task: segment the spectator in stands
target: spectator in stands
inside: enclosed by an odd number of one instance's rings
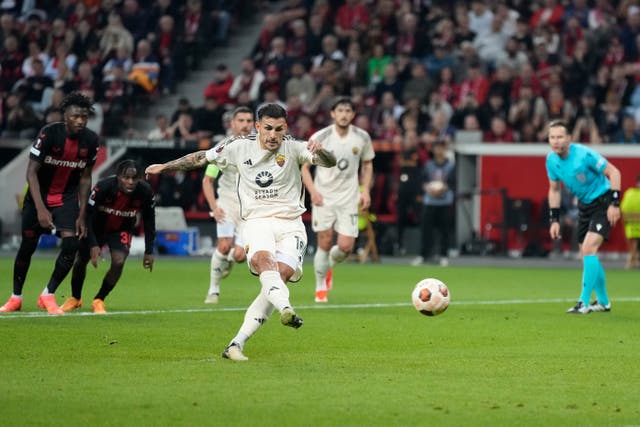
[[[432,47],[429,45],[430,39],[426,34],[424,28],[420,25],[418,16],[415,13],[407,12],[400,16],[401,23],[398,30],[399,30],[395,45],[395,51],[398,53],[404,53],[413,58],[422,58],[428,51]]]
[[[77,63],[77,56],[69,51],[69,46],[65,43],[61,43],[57,45],[54,54],[45,65],[45,74],[53,79],[56,77],[58,68],[60,64],[65,64],[65,70],[75,70]]]
[[[509,125],[520,135],[519,138],[522,142],[541,142],[537,136],[531,139],[524,139],[523,135],[530,135],[528,131],[524,133],[525,127],[529,129],[533,128],[534,135],[542,131],[545,125],[545,120],[548,115],[546,103],[542,97],[535,95],[531,86],[527,84],[520,87],[518,97],[514,99],[509,109],[508,120]]]
[[[455,200],[455,164],[447,158],[447,143],[443,140],[435,140],[432,145],[432,158],[425,165],[422,172],[423,206],[421,221],[421,247],[419,256],[411,263],[416,266],[431,260],[438,262],[445,268],[448,264],[448,252],[451,241],[450,237],[453,230],[454,222],[453,208]],[[439,256],[431,259],[436,252],[437,247]]]
[[[229,33],[232,21],[232,16],[234,5],[227,1],[223,0],[213,1],[212,9],[208,10],[212,27],[212,32],[213,40],[216,46],[227,46],[228,42]]]
[[[22,33],[22,36],[20,46],[20,50],[24,52],[30,50],[29,44],[34,41],[41,50],[44,49],[47,43],[47,34],[43,27],[43,20],[47,17],[43,17],[41,11],[34,10],[28,14]]]
[[[322,39],[322,52],[313,58],[312,61],[311,73],[316,79],[318,74],[321,74],[321,68],[326,59],[330,59],[341,63],[345,58],[344,53],[340,50],[337,37],[332,34],[327,34]]]
[[[446,120],[449,121],[453,118],[454,110],[450,103],[444,100],[441,94],[434,90],[431,94],[428,104],[426,106],[426,112],[432,119],[437,113],[442,113]],[[469,95],[463,105],[463,109],[470,105],[469,111],[477,112],[477,104],[474,96]]]
[[[64,45],[68,47],[72,45],[74,37],[74,31],[68,27],[64,19],[60,18],[53,19],[50,30],[49,29],[47,44],[44,50],[51,58],[57,55],[57,50],[60,45]]]
[[[10,35],[5,38],[3,48],[0,52],[0,93],[3,93],[11,91],[15,83],[23,77],[22,68],[22,64],[24,60],[24,55],[19,49],[18,39],[14,36]]]
[[[131,71],[133,65],[133,61],[131,56],[131,52],[127,50],[125,46],[118,47],[114,56],[107,60],[102,69],[102,75],[103,81],[107,81],[111,79],[113,73],[116,66],[120,69],[118,72],[124,72],[125,75],[128,75]]]
[[[493,116],[490,122],[490,126],[488,130],[484,132],[483,137],[483,142],[490,143],[511,143],[515,142],[514,132],[507,124],[506,120],[504,116]]]
[[[156,56],[152,53],[151,44],[145,39],[138,42],[131,71],[128,76],[128,80],[133,84],[134,92],[134,97],[143,96],[146,100],[146,96],[154,93],[158,86],[158,81],[160,70],[160,65]]]
[[[255,62],[250,58],[245,58],[241,64],[241,72],[235,77],[232,85],[229,91],[229,95],[232,99],[236,99],[238,95],[241,91],[248,91],[250,102],[258,102],[260,93],[260,86],[265,77],[265,75],[258,69],[256,69]]]
[[[307,33],[307,56],[311,58],[321,54],[322,50],[322,41],[327,31],[325,27],[326,25],[325,21],[322,15],[317,13],[312,13],[309,19],[309,25]]]
[[[148,35],[151,25],[156,23],[149,23],[149,16],[147,12],[140,7],[137,0],[124,0],[122,3],[121,14],[120,12],[121,20],[123,25],[133,37],[133,42],[136,43],[140,40]]]
[[[271,40],[276,36],[281,34],[279,26],[280,24],[280,18],[275,14],[266,14],[263,19],[263,24],[257,40],[251,52],[250,57],[254,62],[255,65],[259,67],[264,64],[264,54],[269,51]]]
[[[147,140],[167,140],[171,139],[169,128],[169,120],[167,116],[163,114],[156,114],[155,121],[156,127],[149,132],[147,136]]]
[[[215,97],[206,97],[204,101],[204,105],[196,109],[194,115],[194,126],[198,139],[212,138],[213,136],[226,134],[223,126],[222,117],[226,111],[224,105],[218,104]]]
[[[2,127],[3,131],[1,136],[4,138],[10,138],[31,139],[36,135],[41,123],[38,117],[29,104],[24,99],[23,95],[20,92],[8,94],[5,100],[2,115],[3,123]]]
[[[575,102],[579,99],[585,87],[585,83],[590,80],[594,59],[588,57],[588,48],[586,40],[578,40],[575,45],[571,57],[567,59],[568,63],[564,70],[564,78],[563,88],[567,98]]]
[[[402,140],[402,147],[398,166],[399,170],[398,196],[396,202],[397,220],[396,224],[397,228],[397,248],[400,255],[404,255],[406,252],[404,245],[404,234],[406,228],[410,226],[419,224],[421,202],[420,201],[422,192],[421,187],[421,172],[425,159],[426,153],[421,153],[421,149],[419,146],[419,136],[416,131],[412,130],[404,133]]]
[[[634,117],[628,114],[626,114],[623,116],[621,128],[615,135],[611,142],[617,143],[628,144],[640,144],[640,133],[637,129],[636,123]]]
[[[388,128],[387,118],[397,122],[405,109],[398,103],[392,91],[382,93],[380,102],[375,107],[371,118],[371,122],[373,130],[373,134],[374,138],[384,138],[385,132],[385,128]]]
[[[501,17],[496,14],[493,18],[490,30],[477,35],[473,42],[476,50],[481,60],[491,68],[497,63],[506,57],[505,48],[506,42],[508,38],[502,31],[503,22]]]
[[[169,133],[175,140],[180,141],[196,141],[198,138],[197,129],[196,129],[192,114],[187,112],[182,112],[178,115],[178,119],[169,127]]]
[[[492,119],[495,117],[501,117],[506,121],[509,107],[505,101],[502,94],[496,90],[489,93],[489,94],[486,102],[479,107],[477,112],[481,127],[485,131],[489,131],[491,126]]]
[[[418,96],[414,96],[408,98],[403,105],[404,109],[399,119],[399,122],[404,134],[407,129],[408,131],[407,123],[407,119],[411,118],[409,128],[419,133],[419,134],[425,131],[430,119],[429,115],[426,111],[426,107]]]
[[[124,27],[120,16],[115,10],[108,14],[108,25],[103,29],[99,44],[101,52],[101,56],[104,60],[114,54],[120,46],[130,52],[133,52],[134,48],[134,39],[130,32]]]
[[[184,16],[184,28],[182,32],[184,39],[184,53],[187,59],[187,68],[191,70],[197,70],[200,66],[200,62],[210,48],[209,44],[211,31],[211,17],[202,11],[202,0],[187,0],[187,5]]]
[[[40,114],[49,106],[50,97],[53,86],[53,81],[50,76],[45,75],[45,71],[44,64],[37,58],[32,61],[33,74],[25,79],[20,85],[18,89],[25,92],[24,100],[33,108],[35,112]]]
[[[98,87],[100,83],[95,77],[91,64],[88,61],[84,61],[79,64],[78,69],[76,76],[74,80],[74,90],[82,90],[88,88],[92,88],[94,89]]]
[[[290,67],[293,62],[293,58],[289,57],[286,52],[286,42],[284,37],[278,36],[271,39],[270,48],[267,52],[264,58],[263,63],[267,68],[272,65],[277,67],[281,76],[285,79],[289,77],[288,75]]]
[[[493,20],[493,13],[486,3],[481,0],[472,0],[470,6],[470,10],[468,11],[469,27],[475,34],[481,36],[490,31]]]
[[[362,54],[361,45],[358,41],[351,41],[348,46],[346,57],[342,63],[342,72],[346,86],[350,91],[352,87],[365,86],[368,80],[367,58]]]
[[[154,39],[152,50],[159,61],[160,65],[160,84],[164,94],[174,93],[177,79],[183,79],[186,75],[185,66],[183,56],[183,46],[175,28],[175,22],[173,16],[165,15],[159,18],[157,35]]]
[[[434,88],[434,83],[430,76],[427,73],[424,64],[420,62],[415,62],[411,64],[411,77],[403,86],[401,98],[404,103],[411,98],[416,98],[422,102],[428,99],[428,96]]]
[[[229,95],[229,91],[233,83],[233,76],[226,65],[221,63],[216,66],[214,73],[214,79],[205,87],[204,94],[205,97],[212,97],[216,99],[217,104],[225,106],[231,105],[231,99]]]
[[[104,113],[104,134],[110,136],[116,136],[122,131],[123,123],[129,122],[129,115],[131,111],[133,88],[126,76],[125,70],[121,64],[115,64],[102,82],[101,87],[102,92],[99,97]]]
[[[311,101],[315,97],[316,91],[315,83],[310,75],[307,71],[303,61],[297,60],[292,64],[290,72],[290,78],[286,81],[285,88],[285,95],[288,100],[291,97],[298,97],[300,101],[304,104]]]
[[[309,53],[308,42],[309,38],[307,30],[307,23],[302,19],[296,19],[291,23],[290,28],[291,33],[286,39],[287,44],[286,49],[286,55],[292,58],[302,59],[310,56]]]
[[[95,32],[88,20],[82,19],[74,26],[75,34],[71,51],[77,56],[79,61],[85,60],[87,56],[87,52],[90,50],[100,46],[100,39]]]
[[[398,72],[395,63],[390,62],[385,65],[383,73],[382,80],[375,85],[374,91],[373,91],[377,101],[380,102],[383,93],[388,92],[393,93],[395,99],[400,100],[402,97],[403,83],[398,78]]]
[[[34,60],[39,60],[43,64],[47,64],[49,60],[49,56],[44,52],[40,46],[37,41],[33,41],[28,44],[28,50],[29,54],[23,62],[22,67],[22,73],[25,77],[29,77],[34,74],[33,65]]]
[[[432,120],[425,133],[423,133],[421,137],[424,142],[430,146],[438,141],[445,141],[449,147],[453,143],[455,134],[455,128],[449,124],[449,121],[446,115],[443,111],[436,111],[432,116]]]
[[[11,36],[18,38],[20,35],[16,24],[16,19],[12,14],[8,13],[2,13],[0,16],[0,47],[3,46],[6,39]]]
[[[466,96],[470,96],[474,97],[475,101],[478,105],[482,105],[486,101],[490,83],[484,72],[480,62],[472,62],[469,66],[466,78],[463,79],[459,87],[458,98],[454,106],[459,107]]]
[[[434,49],[432,53],[428,54],[424,61],[427,71],[433,75],[438,75],[441,69],[446,67],[453,68],[456,66],[456,60],[452,52],[447,50],[446,46],[444,41],[436,39],[433,43],[434,45]]]
[[[185,97],[178,99],[178,104],[176,110],[172,114],[170,118],[170,123],[174,123],[177,121],[180,114],[185,113],[193,114],[195,109],[191,104],[189,99]]]
[[[554,119],[561,119],[569,122],[575,113],[575,108],[565,97],[561,87],[557,85],[550,87],[547,98],[548,110],[549,118]]]
[[[358,39],[361,33],[365,31],[369,22],[369,13],[362,0],[345,0],[343,4],[336,10],[335,23],[333,29],[341,45],[346,46],[350,42]]]
[[[307,140],[318,130],[315,126],[312,118],[309,114],[305,113],[300,113],[297,118],[291,127],[290,130],[291,135],[301,140]]]

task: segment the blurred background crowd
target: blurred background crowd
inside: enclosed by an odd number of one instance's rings
[[[420,204],[420,174],[436,141],[445,141],[450,151],[460,130],[476,133],[484,143],[545,143],[545,123],[557,117],[569,121],[575,141],[593,144],[637,144],[640,140],[640,0],[482,0],[460,1],[418,0],[246,0],[239,1],[191,0],[1,0],[0,5],[0,136],[8,138],[32,138],[42,124],[60,119],[59,102],[70,90],[81,90],[98,101],[90,126],[103,137],[137,134],[152,140],[217,140],[227,133],[229,112],[239,104],[255,108],[263,102],[279,102],[288,108],[290,133],[303,140],[330,123],[329,106],[336,95],[350,95],[358,107],[354,123],[368,131],[376,142],[396,147],[392,165],[378,161],[375,169],[384,172],[393,167],[396,182],[382,183],[386,194],[397,194],[393,201],[378,200],[373,203],[395,204],[401,198]],[[235,70],[220,56],[200,99],[181,97],[172,115],[157,115],[154,129],[131,129],[133,115],[170,94],[180,94],[180,85],[216,46],[225,46],[231,33],[243,30],[242,23],[258,15],[264,17],[254,46],[243,46],[241,67]],[[207,210],[200,188],[199,174],[173,176],[170,183],[155,182],[162,205],[180,205],[187,210]]]

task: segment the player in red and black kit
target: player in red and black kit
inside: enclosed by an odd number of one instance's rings
[[[105,314],[104,299],[115,286],[121,276],[130,248],[131,238],[140,212],[143,222],[145,241],[145,250],[143,258],[143,268],[152,270],[154,259],[152,254],[155,238],[155,223],[154,196],[150,185],[141,179],[141,171],[133,160],[124,160],[117,165],[115,176],[107,177],[96,184],[88,200],[88,231],[87,238],[82,240],[73,269],[71,281],[72,295],[60,308],[65,312],[80,308],[82,304],[81,297],[82,289],[86,275],[86,267],[90,260],[96,268],[102,245],[109,245],[111,257],[111,265],[104,277],[100,288],[92,303],[94,313]]]
[[[10,312],[20,310],[22,305],[22,291],[32,256],[36,249],[41,234],[54,233],[62,240],[60,253],[55,263],[54,270],[48,283],[38,300],[38,305],[52,314],[64,314],[56,302],[54,294],[57,288],[72,268],[80,239],[86,236],[86,205],[91,187],[91,175],[99,147],[99,136],[86,127],[89,115],[93,110],[93,101],[78,92],[72,92],[64,98],[60,106],[63,113],[63,121],[49,124],[42,128],[31,148],[26,175],[28,191],[25,197],[22,212],[22,241],[14,262],[13,293],[7,302],[0,308],[0,312]]]

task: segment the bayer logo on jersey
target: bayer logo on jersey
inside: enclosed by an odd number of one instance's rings
[[[273,176],[270,172],[266,171],[259,172],[255,179],[256,184],[262,188],[265,188],[269,186],[273,183]]]

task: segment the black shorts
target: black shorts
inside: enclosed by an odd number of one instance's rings
[[[75,233],[76,229],[76,221],[79,215],[79,205],[76,198],[71,201],[66,201],[62,206],[56,207],[46,207],[51,213],[54,225],[57,231],[70,231]],[[50,234],[51,229],[41,227],[39,223],[35,204],[30,197],[25,197],[22,213],[22,232],[24,236],[30,234],[36,237],[42,234]]]
[[[130,249],[132,234],[127,231],[118,231],[120,232],[102,233],[97,233],[96,236],[99,248],[106,244],[111,251],[124,252],[122,253],[128,254]],[[83,256],[89,257],[90,251],[89,243],[87,239],[83,239],[81,243],[80,251]]]
[[[608,192],[597,198],[592,202],[588,204],[579,203],[578,236],[578,242],[581,243],[583,242],[587,232],[593,232],[601,235],[606,241],[609,238],[611,227],[607,217],[607,211],[610,204],[610,196]]]

